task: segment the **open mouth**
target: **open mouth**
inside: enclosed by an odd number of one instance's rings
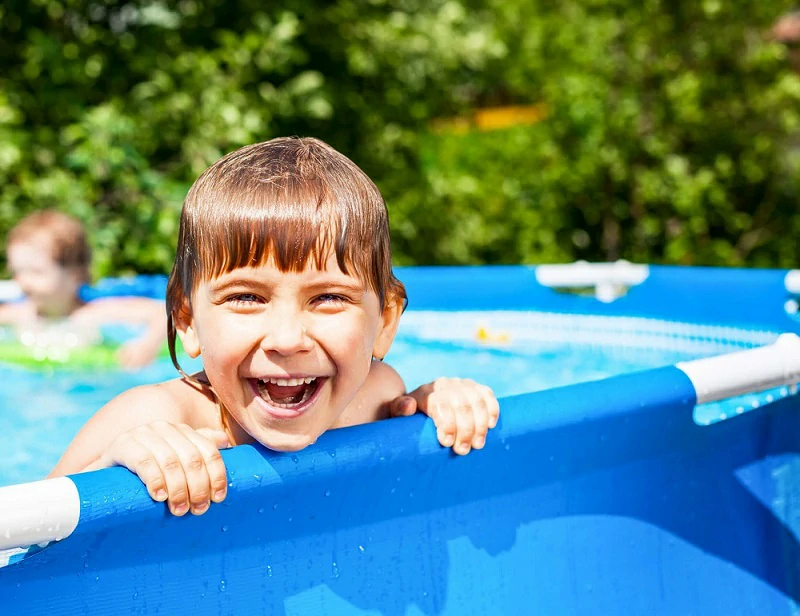
[[[298,414],[307,408],[312,402],[326,377],[273,378],[269,377],[262,379],[250,379],[253,390],[261,400],[274,409],[283,410],[292,415]]]

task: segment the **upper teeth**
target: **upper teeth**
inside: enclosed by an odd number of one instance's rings
[[[278,378],[268,377],[270,378],[260,379],[262,382],[266,382],[274,384],[281,386],[294,386],[304,384],[309,384],[314,381],[316,377],[292,378],[287,379],[285,378]]]

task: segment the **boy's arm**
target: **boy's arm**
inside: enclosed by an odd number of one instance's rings
[[[49,477],[116,466],[125,467],[139,477],[154,500],[160,502],[166,501],[171,513],[181,516],[188,512],[197,515],[204,513],[212,502],[220,502],[226,497],[227,485],[226,469],[218,449],[230,446],[225,432],[205,427],[194,429],[182,421],[186,419],[180,411],[178,396],[167,388],[188,384],[172,381],[166,384],[134,388],[120,395],[100,410],[84,427],[70,445]]]
[[[489,429],[494,428],[499,418],[499,405],[492,389],[468,379],[450,378],[439,378],[406,394],[402,378],[390,365],[373,360],[367,380],[334,427],[366,423],[393,416],[407,416],[420,411],[432,418],[437,429],[437,437],[441,445],[452,448],[455,453],[462,455],[483,447]]]
[[[181,423],[183,420],[175,399],[162,385],[147,385],[129,389],[113,399],[93,415],[81,429],[72,441],[56,466],[47,477],[54,477],[84,471],[101,457],[112,443],[123,433],[151,422],[161,420]]]
[[[456,454],[465,455],[473,449],[480,449],[484,446],[488,430],[495,427],[499,418],[499,404],[492,390],[488,387],[468,379],[441,377],[430,383],[423,385],[406,395],[400,396],[390,403],[390,412],[392,416],[411,415],[418,411],[425,413],[433,420],[437,430],[437,438],[442,446],[451,447]]]

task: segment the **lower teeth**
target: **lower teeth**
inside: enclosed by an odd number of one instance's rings
[[[298,406],[310,399],[316,389],[316,380],[304,386],[301,393],[297,396],[292,396],[286,399],[291,401],[280,402],[272,398],[266,385],[262,382],[258,380],[258,390],[261,397],[274,406],[280,408],[285,408],[290,409]]]

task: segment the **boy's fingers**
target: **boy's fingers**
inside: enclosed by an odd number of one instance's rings
[[[208,509],[211,499],[211,493],[210,480],[205,457],[193,440],[189,435],[194,432],[189,426],[168,424],[161,433],[167,443],[176,453],[185,477],[187,493],[185,499],[175,498],[173,510],[176,515],[182,515],[188,511],[196,515],[202,514]],[[209,449],[213,449],[210,443],[206,443]],[[197,436],[199,441],[202,437]]]
[[[474,423],[474,431],[471,443],[472,448],[476,449],[480,449],[484,446],[489,427],[489,423],[490,419],[488,410],[485,399],[476,393],[474,394],[472,402],[473,407],[472,411]]]
[[[456,435],[456,422],[454,413],[452,408],[442,404],[437,399],[432,396],[429,402],[428,414],[434,421],[437,431],[437,438],[441,445],[445,447],[450,447],[454,444]]]
[[[453,449],[458,455],[466,455],[471,450],[471,444],[475,431],[475,419],[472,406],[468,400],[460,396],[453,395],[451,403],[456,410],[455,415],[457,430],[456,444]]]
[[[184,425],[178,426],[188,439],[192,441],[204,459],[210,485],[210,500],[214,502],[221,502],[225,498],[227,491],[227,478],[225,466],[218,448],[226,448],[229,444],[229,439],[224,432],[207,429],[196,430]]]
[[[175,428],[166,422],[157,422],[152,424],[138,428],[133,431],[133,437],[152,452],[163,474],[166,484],[167,500],[170,511],[175,515],[181,516],[189,511],[189,488],[187,484],[187,476],[180,455],[171,444],[167,442],[162,434],[169,433],[170,428],[177,432]]]
[[[489,421],[489,427],[490,429],[495,427],[499,419],[500,410],[498,401],[493,391],[487,386],[480,385],[478,390],[486,405]]]
[[[153,452],[129,433],[123,433],[114,442],[107,455],[97,461],[94,466],[99,469],[112,465],[123,466],[138,476],[144,484],[153,500],[160,502],[166,501],[168,496],[166,480],[159,464]]]
[[[226,449],[230,447],[230,441],[228,435],[223,431],[210,428],[202,428],[192,431],[201,435],[210,441],[219,449]]]
[[[417,412],[417,399],[409,395],[404,395],[398,397],[391,401],[389,406],[390,416],[396,417],[399,416],[410,416]]]

